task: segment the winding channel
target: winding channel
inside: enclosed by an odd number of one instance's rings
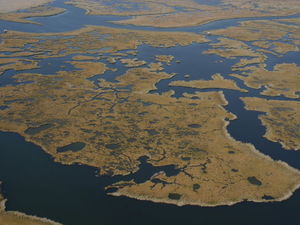
[[[8,200],[6,205],[8,210],[14,210],[55,220],[66,225],[108,225],[127,224],[136,225],[171,224],[178,225],[187,224],[191,225],[208,224],[273,224],[283,224],[288,220],[297,224],[300,198],[300,191],[296,191],[292,197],[286,201],[273,203],[259,203],[244,202],[230,207],[226,206],[211,208],[188,206],[181,207],[136,200],[125,197],[113,197],[105,194],[104,187],[117,181],[134,179],[138,182],[143,182],[157,172],[163,170],[170,175],[177,172],[173,166],[155,167],[147,163],[146,158],[141,158],[140,170],[133,175],[110,177],[106,176],[96,177],[96,169],[80,165],[65,166],[57,163],[39,147],[31,143],[26,142],[20,135],[13,133],[0,132],[0,180],[3,181],[2,190],[4,195]],[[213,73],[221,73],[226,79],[231,71],[231,67],[237,60],[225,60],[220,64],[221,57],[212,55],[200,54],[208,48],[208,44],[195,44],[185,47],[177,47],[165,49],[141,45],[138,49],[138,58],[150,62],[156,54],[174,55],[176,59],[181,60],[180,64],[173,63],[164,70],[169,73],[176,71],[177,75],[170,79],[159,81],[156,92],[162,93],[171,89],[175,91],[175,97],[179,97],[185,92],[193,93],[200,90],[191,88],[169,87],[169,83],[174,80],[183,80],[185,74],[191,74],[190,79],[209,79]],[[66,12],[55,16],[31,19],[44,25],[22,24],[4,21],[0,21],[1,29],[40,33],[47,32],[63,32],[80,28],[86,25],[100,25],[121,28],[149,30],[184,31],[200,33],[210,29],[216,29],[234,25],[242,21],[255,20],[254,18],[234,19],[218,21],[199,26],[180,28],[159,28],[126,26],[110,23],[110,21],[123,19],[125,17],[109,16],[86,16],[84,10],[64,4],[64,0],[58,0],[49,5],[65,8]],[[281,160],[296,168],[300,169],[300,151],[286,151],[277,143],[271,142],[261,136],[266,132],[258,117],[261,113],[245,110],[243,104],[239,98],[246,96],[260,96],[260,91],[246,87],[240,80],[230,77],[235,80],[240,87],[249,90],[249,93],[241,93],[236,91],[224,90],[225,96],[229,103],[226,109],[239,117],[230,123],[227,128],[231,136],[235,139],[252,144],[263,153],[276,160]],[[41,69],[27,71],[39,73],[56,73],[55,69],[62,65],[67,66],[66,71],[75,69],[69,64],[59,62],[69,60],[73,55],[62,58],[40,60]],[[268,55],[267,65],[271,69],[277,62],[297,62],[300,53],[292,53],[279,58],[275,56]],[[10,70],[0,77],[0,85],[11,84],[15,81],[11,78],[17,71]],[[105,73],[104,78],[113,79],[125,71],[125,67],[121,64],[115,64],[118,69],[117,74]],[[287,99],[283,97],[264,97],[271,99]],[[300,14],[284,18],[298,18]],[[276,19],[277,17],[267,17],[263,19]],[[48,69],[44,66],[51,63]],[[214,42],[216,38],[210,37]]]

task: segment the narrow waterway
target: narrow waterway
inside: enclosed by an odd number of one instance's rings
[[[66,0],[56,0],[48,5],[52,6],[66,9],[66,11],[60,14],[52,16],[44,17],[39,17],[29,18],[29,20],[39,23],[41,25],[26,23],[22,24],[18,23],[0,20],[1,29],[16,30],[26,32],[42,33],[49,32],[64,32],[79,29],[88,25],[93,25],[106,26],[116,28],[159,31],[184,31],[189,32],[200,33],[204,31],[217,29],[224,28],[237,25],[243,21],[254,20],[259,20],[264,19],[273,20],[285,18],[299,18],[300,14],[290,15],[292,16],[275,17],[277,16],[270,17],[248,18],[224,19],[226,20],[215,21],[204,24],[200,26],[198,25],[188,27],[170,28],[156,28],[145,26],[121,25],[113,23],[113,21],[117,21],[132,18],[127,16],[111,16],[91,15],[87,15],[85,10],[80,8],[75,7],[70,4],[65,4]]]
[[[297,224],[300,195],[298,190],[288,201],[273,203],[258,203],[245,202],[229,207],[223,207],[207,208],[192,206],[179,207],[165,204],[158,204],[147,201],[140,201],[124,197],[113,197],[105,194],[104,187],[117,181],[133,179],[138,182],[143,182],[159,171],[165,171],[169,175],[173,175],[178,172],[174,166],[154,167],[148,163],[145,157],[140,159],[141,163],[140,170],[133,175],[112,177],[104,176],[96,176],[97,172],[94,168],[80,165],[67,166],[56,163],[39,147],[26,141],[19,134],[0,132],[0,179],[3,183],[2,188],[4,195],[8,200],[6,205],[8,210],[15,210],[30,214],[49,218],[67,225],[117,225],[122,224],[143,225],[187,224],[191,225],[208,224],[265,224],[280,225],[293,220]],[[186,47],[162,48],[154,48],[147,45],[141,45],[138,49],[138,58],[147,62],[152,62],[155,56],[160,54],[173,55],[180,63],[173,62],[170,66],[165,66],[165,71],[169,73],[178,73],[172,79],[159,81],[156,92],[160,93],[173,89],[175,93],[174,97],[179,97],[185,92],[192,93],[200,89],[174,87],[170,87],[169,83],[174,80],[210,79],[212,74],[220,73],[227,79],[232,67],[238,60],[226,60],[216,55],[206,55],[200,54],[210,47],[206,44],[194,44]],[[227,27],[249,19],[236,19],[213,22],[202,26],[179,28],[160,29],[148,27],[122,26],[111,23],[108,21],[124,19],[123,17],[109,16],[91,16],[85,15],[85,11],[72,6],[64,4],[64,0],[58,0],[51,4],[57,7],[67,8],[66,12],[60,15],[31,19],[44,25],[23,24],[1,21],[1,28],[29,32],[63,32],[80,28],[86,25],[100,25],[118,28],[124,28],[150,30],[185,31],[200,33],[207,30]],[[239,117],[228,125],[228,131],[236,140],[251,143],[263,153],[275,159],[284,161],[296,168],[300,169],[300,152],[283,150],[279,143],[271,142],[261,136],[266,132],[258,117],[261,113],[245,110],[240,97],[248,96],[260,96],[260,91],[246,87],[240,80],[230,77],[236,81],[240,87],[249,90],[249,93],[241,93],[237,91],[225,90],[224,94],[229,103],[225,108]],[[74,70],[74,66],[61,61],[69,61],[73,55],[64,57],[41,60],[39,64],[42,68],[26,71],[47,75],[55,73],[63,68],[69,71]],[[283,57],[270,56],[267,62],[268,68],[272,68],[276,64],[282,62],[294,62],[299,64],[299,53],[290,53]],[[113,65],[119,70],[116,72],[108,71],[101,77],[112,81],[118,76],[124,73],[126,68],[119,62]],[[0,77],[0,85],[16,84],[12,76],[18,72],[10,70]],[[286,99],[282,97],[270,97],[270,99]],[[191,75],[186,79],[185,74]],[[96,81],[97,76],[92,79]]]
[[[105,194],[103,187],[116,180],[108,177],[95,177],[97,170],[83,166],[66,166],[56,163],[39,147],[27,142],[18,134],[0,132],[0,139],[1,146],[0,155],[0,180],[5,181],[1,189],[8,200],[6,205],[8,210],[16,210],[30,214],[53,219],[67,225],[108,225],[129,224],[136,225],[171,224],[178,225],[187,224],[191,225],[208,224],[243,224],[247,225],[260,224],[283,224],[287,221],[295,221],[291,224],[297,224],[300,196],[300,191],[296,192],[293,197],[284,202],[270,203],[258,203],[245,202],[236,205],[210,208],[191,206],[178,207],[173,205],[159,204],[122,197],[113,197]]]

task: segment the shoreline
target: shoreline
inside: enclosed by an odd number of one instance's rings
[[[16,219],[25,220],[29,220],[28,222],[31,224],[37,222],[37,224],[46,225],[63,225],[63,224],[56,222],[45,217],[40,217],[32,215],[28,215],[24,213],[17,211],[6,211],[6,206],[5,206],[7,199],[5,199],[0,202],[0,222],[4,220],[5,223],[5,217],[3,220],[3,217],[9,216],[13,216],[14,218],[7,221],[10,221]],[[25,222],[25,224],[27,224],[26,221]],[[23,220],[22,222],[24,222]],[[40,222],[42,223],[39,223]]]
[[[180,207],[185,206],[191,205],[189,206],[207,207],[230,206],[244,202],[264,203],[275,202],[281,202],[286,200],[290,198],[300,187],[300,177],[298,182],[287,190],[285,194],[278,198],[270,200],[266,200],[262,199],[261,200],[255,199],[251,199],[235,201],[221,202],[217,204],[210,204],[194,201],[188,201],[180,200],[176,200],[156,198],[151,198],[146,196],[140,195],[136,195],[129,193],[121,193],[123,192],[118,190],[112,193],[107,193],[107,195],[118,197],[122,196],[131,198],[139,200],[150,201],[156,203],[162,203],[167,204],[176,205]],[[245,143],[234,139],[230,134],[227,129],[226,129],[230,122],[223,119],[224,123],[223,131],[228,138],[240,143],[245,144],[249,146],[252,152],[265,159],[275,162],[284,167],[292,171],[300,174],[300,170],[296,169],[297,168],[292,167],[285,162],[280,160],[274,160],[269,156],[264,154],[254,147],[254,145],[250,143]],[[237,116],[233,114],[236,117],[233,120],[237,119]],[[227,100],[226,101],[228,104]]]
[[[0,14],[3,13],[9,13],[20,10],[34,7],[43,5],[49,3],[54,1],[52,0],[25,0],[27,1],[19,0],[11,0],[9,5],[6,0],[0,0],[0,6],[1,6],[0,10]]]

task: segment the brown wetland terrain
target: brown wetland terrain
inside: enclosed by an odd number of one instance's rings
[[[165,171],[159,171],[142,183],[131,180],[117,181],[105,187],[111,195],[178,205],[216,206],[229,205],[245,201],[258,202],[282,201],[288,199],[300,185],[300,171],[284,161],[276,160],[264,154],[251,143],[244,143],[234,138],[227,129],[230,124],[240,116],[230,111],[230,98],[227,93],[238,93],[246,111],[260,112],[258,119],[266,130],[263,138],[281,145],[284,150],[295,151],[300,149],[300,75],[299,62],[273,62],[271,57],[281,58],[300,51],[300,18],[279,18],[300,13],[300,2],[295,0],[282,1],[272,0],[248,1],[221,0],[219,4],[205,4],[190,0],[157,0],[151,1],[121,0],[109,5],[107,0],[69,0],[65,4],[85,10],[86,16],[129,16],[124,19],[111,22],[112,26],[90,25],[63,32],[45,32],[41,33],[9,30],[0,33],[0,76],[4,77],[13,71],[12,78],[15,82],[0,86],[0,131],[19,133],[28,141],[35,144],[52,157],[54,161],[66,165],[84,165],[97,168],[99,176],[127,176],[139,172],[142,157],[147,157],[147,162],[155,167],[174,166],[177,173],[169,176]],[[231,60],[230,72],[211,73],[208,77],[199,78],[206,71],[196,70],[199,77],[195,79],[187,72],[179,79],[180,71],[169,69],[180,67],[181,61],[178,55],[170,53],[172,49],[206,45],[199,57],[216,57],[220,65],[227,60]],[[0,20],[35,26],[41,26],[38,20],[31,20],[32,17],[49,17],[64,14],[67,9],[48,5],[49,1],[29,1],[23,2],[14,0],[0,10]],[[5,200],[1,194],[0,224],[15,225],[58,224],[49,220],[5,210]],[[201,32],[191,32],[179,29],[236,18],[244,20],[219,28],[208,29]],[[44,61],[48,63],[57,59],[66,65],[56,66],[54,72],[43,73]],[[151,58],[143,57],[143,46],[159,50]],[[185,92],[180,96],[175,95],[178,88],[188,89],[193,88],[194,92]],[[166,81],[169,89],[159,93],[160,84]],[[150,28],[168,28],[181,27],[177,30],[149,29]],[[112,78],[107,79],[107,74],[120,74]],[[0,0],[0,7],[5,4]],[[271,68],[270,61],[274,64]]]

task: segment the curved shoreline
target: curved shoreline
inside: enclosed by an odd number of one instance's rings
[[[190,205],[203,206],[207,207],[228,206],[232,206],[232,205],[244,202],[244,200],[234,202],[226,202],[214,205],[193,203],[193,202],[184,201],[184,197],[182,200],[177,201],[166,199],[154,198],[150,198],[146,196],[140,195],[129,194],[125,193],[126,194],[118,193],[118,191],[114,193],[110,193],[109,195],[116,196],[126,196],[130,198],[149,201],[154,202],[161,203],[165,203],[179,206]],[[246,201],[253,202],[261,203],[266,202],[280,202],[285,200],[291,197],[296,190],[300,187],[300,183],[292,186],[282,197],[272,200],[248,200]],[[249,143],[245,144],[251,145],[251,149],[258,154],[278,163],[285,167],[289,169],[293,169],[296,171],[295,172],[299,173],[299,170],[290,166],[285,162],[281,161],[277,161],[273,159],[268,155],[261,152],[257,149],[255,148],[253,144]],[[225,124],[223,128],[228,136],[230,138],[237,142],[230,134],[228,131],[227,127],[229,123],[229,122],[224,120],[224,124]],[[51,155],[37,143],[35,143],[37,145],[43,149],[43,151],[49,155],[55,161],[55,158]],[[57,162],[64,165],[75,165],[71,163],[61,163],[61,161],[56,161]],[[25,136],[25,140],[29,142],[33,143],[32,140],[26,140]],[[153,88],[156,89],[156,84],[153,84]],[[19,213],[14,211],[11,213],[16,213],[17,216]],[[24,215],[22,214],[24,213],[20,213],[20,216]],[[99,169],[95,167],[91,167],[97,169]],[[1,210],[1,204],[0,206],[0,212]],[[162,30],[157,30],[160,31],[164,31]],[[127,29],[129,28],[125,28],[123,29]],[[56,33],[54,34],[58,34],[60,33]],[[54,224],[58,224],[56,223],[54,222]],[[87,165],[82,164],[85,166]],[[27,215],[24,214],[26,217]],[[45,220],[47,221],[46,217]],[[5,205],[2,206],[5,207]],[[204,24],[200,25],[201,26]],[[80,28],[83,29],[85,28]],[[111,28],[114,29],[116,28]]]
[[[99,20],[99,23],[80,24],[80,27],[73,27],[63,32],[71,32],[75,30],[81,29],[86,26],[107,26],[112,28],[121,29],[128,29],[145,30],[163,32],[189,32],[194,33],[203,32],[209,30],[216,29],[215,27],[211,28],[211,26],[217,25],[219,22],[230,23],[227,25],[225,27],[234,25],[232,23],[233,23],[251,20],[274,19],[285,19],[294,18],[300,17],[300,13],[291,13],[286,15],[280,16],[274,16],[252,17],[237,17],[226,19],[210,20],[204,23],[197,24],[178,27],[166,27],[144,26],[138,26],[133,24],[129,24],[119,25],[117,22],[126,21],[126,16],[113,16],[107,15],[103,16],[99,15],[88,15],[88,18],[94,18]],[[65,9],[65,12],[70,12],[70,7],[77,9],[83,10],[83,15],[87,16],[84,9],[75,7],[74,5],[63,2],[58,4],[50,4],[53,7],[57,7]],[[46,33],[49,31],[39,31],[39,27],[35,27],[38,29],[34,29],[33,33]],[[40,22],[35,20],[34,23],[27,23],[27,25],[32,25],[39,26]],[[118,20],[114,20],[110,17],[120,18]],[[12,28],[3,26],[10,30],[15,30]],[[60,31],[58,32],[55,31],[51,33],[64,33]],[[55,2],[55,0],[48,0]],[[119,26],[113,26],[117,24]],[[194,29],[200,29],[199,31]],[[45,26],[44,24],[41,25]]]
[[[25,0],[27,1],[21,0],[10,0],[10,3],[9,3],[5,0],[0,0],[0,4],[1,8],[0,13],[6,13],[13,12],[19,10],[26,9],[47,4],[54,1],[55,0]]]
[[[119,25],[128,25],[138,27],[136,28],[143,27],[147,27],[161,29],[165,29],[172,28],[176,29],[185,28],[189,28],[200,27],[204,25],[208,25],[208,24],[217,22],[233,20],[239,20],[239,19],[248,21],[249,20],[255,20],[276,19],[280,19],[288,17],[291,17],[299,15],[299,12],[295,12],[297,13],[293,13],[284,15],[264,16],[243,17],[241,16],[234,17],[221,19],[213,19],[202,22],[192,24],[172,26],[152,25],[154,26],[148,25],[139,25],[132,23],[126,21],[128,20],[109,21],[111,23]],[[90,15],[94,15],[92,14],[87,14]]]
[[[135,199],[140,200],[144,200],[153,202],[158,203],[162,203],[171,204],[179,206],[191,205],[203,207],[210,207],[227,206],[231,206],[245,201],[258,203],[275,202],[280,202],[286,200],[292,196],[294,192],[300,188],[300,178],[299,176],[298,182],[283,194],[282,197],[270,200],[246,199],[247,200],[221,202],[217,204],[210,204],[204,203],[200,201],[199,202],[193,201],[194,202],[188,201],[184,201],[184,196],[182,200],[176,200],[156,198],[151,198],[146,196],[140,195],[134,195],[133,193],[123,192],[118,190],[115,192],[109,193],[109,195],[114,196],[124,196]],[[240,143],[245,144],[250,147],[251,151],[261,157],[270,161],[275,162],[284,167],[290,170],[299,174],[300,175],[300,170],[297,169],[288,165],[287,163],[280,160],[274,160],[269,156],[264,154],[254,147],[254,145],[250,143],[244,143],[240,141],[234,139],[230,134],[227,129],[226,129],[230,122],[223,119],[224,125],[223,130],[226,136],[233,141]],[[237,119],[236,114],[233,120]],[[223,95],[224,99],[226,97]],[[226,99],[225,101],[228,103]]]
[[[16,218],[14,219],[18,219],[23,220],[23,219],[28,220],[29,223],[34,222],[40,223],[42,225],[63,225],[60,223],[58,223],[47,218],[39,217],[32,215],[28,215],[24,213],[17,211],[6,211],[5,208],[6,210],[5,204],[7,200],[5,199],[0,202],[0,220],[1,222],[3,219],[1,216],[5,215],[4,216],[4,217],[8,216],[12,216]],[[28,224],[25,221],[24,225]],[[5,225],[9,225],[9,223]],[[23,224],[24,220],[22,223]],[[3,220],[5,221],[5,219]]]
[[[118,191],[111,193],[107,194],[109,195],[117,197],[121,197],[121,196],[144,201],[148,201],[156,203],[160,203],[174,205],[181,207],[186,206],[211,207],[210,208],[216,207],[227,206],[231,206],[245,202],[262,203],[276,202],[280,202],[284,201],[288,199],[299,189],[300,185],[299,183],[298,185],[294,187],[290,190],[281,198],[274,200],[260,200],[262,201],[256,200],[244,200],[232,202],[222,202],[219,204],[207,204],[200,202],[199,203],[195,202],[176,201],[168,199],[162,200],[164,199],[155,198],[151,198],[144,196],[137,195],[124,193],[119,193]]]

